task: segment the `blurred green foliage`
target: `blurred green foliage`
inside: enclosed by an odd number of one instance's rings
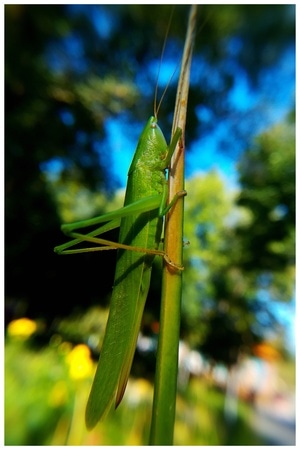
[[[68,380],[67,366],[64,362],[64,355],[56,353],[51,347],[38,351],[27,348],[22,341],[8,342],[6,349],[5,374],[6,383],[5,412],[5,445],[38,445],[45,444],[52,435],[59,420],[65,415],[70,415],[72,411],[72,404],[74,397],[74,387]]]
[[[146,445],[148,441],[152,399],[152,385],[144,379],[131,379],[122,405],[102,422],[91,433],[86,430],[84,422],[84,411],[92,377],[91,373],[76,379],[70,370],[70,356],[78,347],[74,347],[66,342],[53,339],[49,347],[37,350],[32,347],[29,341],[12,336],[7,339],[6,348],[5,432],[5,445]],[[178,395],[174,445],[258,445],[262,443],[252,430],[250,424],[252,411],[249,406],[241,402],[236,423],[229,428],[224,418],[224,394],[204,379],[193,379],[186,391]]]
[[[258,136],[255,143],[242,157],[239,168],[240,174],[241,192],[238,199],[238,205],[243,206],[251,212],[251,218],[248,224],[239,227],[238,233],[243,245],[243,255],[240,260],[240,264],[247,269],[266,270],[270,269],[275,272],[282,273],[284,268],[294,264],[295,260],[295,126],[294,117],[290,117],[285,122],[275,125]],[[288,289],[285,296],[281,291],[282,298],[290,299],[292,292]],[[259,248],[258,252],[253,251],[253,248]]]
[[[186,184],[188,195],[185,201],[185,234],[192,243],[184,252],[187,256],[183,290],[183,316],[182,321],[183,335],[190,343],[215,360],[230,363],[235,363],[242,348],[249,351],[254,344],[270,333],[274,336],[283,336],[283,330],[272,309],[272,302],[290,302],[294,293],[295,247],[295,133],[293,121],[287,120],[258,136],[256,145],[243,155],[240,171],[242,187],[229,191],[220,175],[215,171],[188,180]],[[279,345],[284,348],[283,340]]]

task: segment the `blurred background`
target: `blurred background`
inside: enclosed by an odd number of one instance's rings
[[[168,5],[5,5],[5,427],[5,445],[146,445],[148,441],[160,301],[160,260],[155,261],[151,286],[129,384],[121,406],[91,432],[85,430],[84,411],[101,346],[107,318],[116,257],[114,252],[61,256],[54,254],[53,247],[66,241],[60,230],[60,223],[92,217],[121,206],[129,167],[139,135],[148,117],[153,114],[153,102],[163,44],[171,12]],[[199,7],[197,33],[192,71],[186,134],[186,166],[185,237],[191,244],[184,249],[184,277],[177,408],[174,445],[295,445],[295,75],[295,5],[204,5]],[[159,112],[159,123],[169,142],[180,60],[183,48],[189,6],[175,6],[159,76],[159,99],[175,70]]]

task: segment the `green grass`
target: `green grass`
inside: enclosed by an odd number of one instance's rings
[[[58,341],[39,351],[28,346],[28,341],[8,337],[6,342],[5,363],[5,445],[148,445],[153,389],[151,383],[143,379],[131,379],[121,405],[114,411],[91,432],[86,431],[84,421],[84,411],[92,380],[93,372],[76,379],[70,370],[70,360],[71,348],[70,344]],[[224,393],[220,391],[203,379],[192,379],[184,393],[178,393],[174,439],[174,445],[258,445],[262,444],[254,434],[248,424],[251,416],[251,409],[247,404],[239,403],[237,420],[229,426],[224,419]]]
[[[192,379],[184,396],[179,398],[177,402],[177,418],[175,432],[175,445],[262,445],[261,441],[254,433],[249,425],[252,411],[248,405],[239,401],[238,413],[235,421],[229,424],[225,421],[224,414],[224,406],[225,396],[223,392],[204,379]]]

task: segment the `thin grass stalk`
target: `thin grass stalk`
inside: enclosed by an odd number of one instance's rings
[[[182,271],[176,270],[165,263],[163,272],[160,328],[157,358],[152,417],[150,436],[150,445],[173,445],[173,440],[176,406],[178,359],[181,306],[182,276]],[[173,156],[169,176],[169,201],[178,193],[184,189],[184,164],[185,128],[192,52],[196,25],[197,5],[192,5],[190,11],[187,31],[177,92],[172,132],[173,135],[177,127],[182,128],[182,138]],[[166,219],[165,232],[165,251],[171,260],[182,266],[183,228],[183,198],[181,198],[171,210]]]

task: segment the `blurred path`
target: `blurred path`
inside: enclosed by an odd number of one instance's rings
[[[254,429],[265,441],[265,445],[296,445],[295,436],[295,394],[286,394],[275,397],[272,402],[255,405],[254,410],[252,424]]]

